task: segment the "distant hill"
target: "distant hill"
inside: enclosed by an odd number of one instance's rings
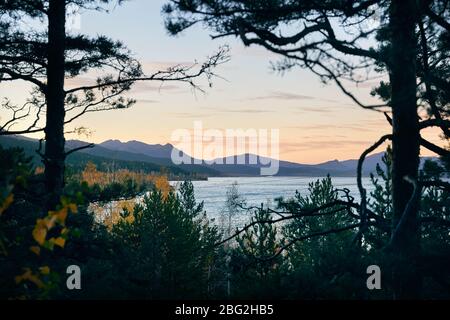
[[[333,176],[355,176],[356,172],[357,160],[353,164],[353,160],[343,161],[334,160],[332,161],[320,164],[303,164],[286,161],[279,161],[279,170],[277,175],[282,176],[312,176],[316,177],[325,176],[329,174]],[[245,175],[259,175],[260,169],[263,167],[269,167],[266,165],[261,165],[261,162],[265,164],[269,162],[270,158],[254,156],[250,154],[240,155],[245,158],[245,164],[235,165],[220,165],[216,164],[212,165],[213,168],[226,174],[232,175],[237,173]],[[367,164],[364,168],[363,174],[366,175],[375,170],[376,163],[381,161],[382,153],[376,154],[367,159]],[[226,163],[226,161],[236,161],[237,157],[236,156],[219,159],[220,163]],[[251,157],[255,158],[256,157],[258,164],[250,164]],[[373,157],[374,161],[371,161]]]
[[[175,167],[182,170],[187,173],[203,174],[210,176],[220,176],[220,173],[209,167],[200,165],[174,165],[171,160],[170,153],[165,157],[160,157],[165,151],[159,151],[157,145],[154,146],[150,145],[146,150],[142,150],[147,154],[134,152],[133,151],[137,151],[133,144],[129,145],[132,151],[128,151],[128,147],[122,147],[118,149],[114,149],[103,147],[106,145],[102,143],[96,145],[92,148],[82,150],[78,153],[90,154],[88,155],[99,156],[106,158],[118,160],[128,160],[154,164],[168,168],[172,168]],[[68,140],[66,143],[67,148],[72,149],[88,143],[77,140]],[[117,143],[106,143],[112,148]],[[150,149],[155,151],[156,156],[152,156]],[[165,146],[161,146],[163,150]],[[172,150],[173,146],[170,145]]]
[[[99,152],[99,154],[88,152],[77,152],[72,154],[67,157],[67,164],[70,169],[77,171],[83,170],[88,162],[94,162],[100,170],[113,169],[127,169],[137,171],[143,171],[148,173],[153,172],[160,172],[162,167],[170,173],[176,175],[190,175],[190,172],[184,170],[176,166],[172,165],[168,166],[157,163],[142,161],[132,155],[129,156],[123,155],[121,159],[111,156],[115,153],[107,149],[106,152]],[[25,154],[32,158],[32,162],[37,166],[42,165],[40,157],[36,152],[39,146],[39,142],[37,140],[15,136],[0,136],[0,145],[5,148],[19,147],[24,149]],[[69,142],[66,149],[70,149],[86,144],[81,142]]]
[[[318,164],[303,164],[286,161],[279,161],[279,171],[277,175],[282,176],[325,176],[329,174],[333,176],[355,176],[358,160],[356,159],[342,161],[334,160]],[[263,163],[267,163],[271,159],[249,154],[243,156],[245,160],[243,164],[238,164],[237,160],[237,156],[233,156],[220,159],[215,159],[213,164],[191,165],[181,165],[180,167],[186,170],[190,170],[194,167],[200,166],[211,170],[214,172],[211,176],[219,175],[222,176],[256,176],[260,175],[261,164],[260,157]],[[159,144],[153,145],[137,141],[122,142],[118,140],[108,140],[98,145],[111,150],[123,151],[152,157],[153,161],[159,161],[154,158],[160,158],[169,161],[173,150],[176,152],[182,152],[170,144],[163,145]],[[364,162],[363,171],[363,175],[368,176],[371,172],[375,172],[377,163],[381,163],[381,159],[384,152],[369,155]],[[258,164],[250,164],[250,156],[256,157]],[[432,158],[422,158],[422,163],[427,159]],[[225,164],[228,162],[233,164]]]
[[[91,161],[99,165],[113,165],[117,168],[121,167],[136,168],[147,171],[158,171],[163,167],[171,173],[179,175],[188,175],[197,174],[209,176],[259,176],[261,167],[268,167],[260,163],[266,163],[271,159],[249,154],[241,156],[244,160],[242,164],[237,164],[237,156],[229,157],[215,160],[213,164],[191,164],[173,165],[171,158],[172,151],[182,152],[170,144],[148,144],[138,141],[122,142],[118,140],[108,140],[91,148],[82,150],[73,154],[68,157],[68,165],[75,168],[84,167],[87,162]],[[343,161],[334,160],[317,164],[303,164],[286,161],[279,161],[279,167],[278,176],[310,176],[319,177],[328,175],[335,176],[355,176],[358,160],[352,159]],[[18,136],[0,137],[0,144],[6,147],[19,146],[24,148],[27,154],[32,155],[35,161],[41,161],[35,152],[38,146],[38,140]],[[381,159],[384,153],[382,152],[368,156],[364,162],[363,173],[366,176],[375,171],[377,163],[381,163]],[[68,140],[66,144],[68,150],[87,144],[87,142],[76,140]],[[250,157],[258,159],[257,164],[250,163]],[[422,165],[425,160],[430,158],[422,158]],[[230,161],[235,164],[225,164]]]
[[[155,158],[165,158],[167,159],[171,157],[171,153],[174,148],[171,144],[162,145],[158,144],[152,145],[137,141],[122,142],[118,140],[108,140],[98,144],[98,146],[113,150],[120,151],[130,152],[132,153],[141,154]]]

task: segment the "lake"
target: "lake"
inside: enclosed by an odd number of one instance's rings
[[[297,189],[303,195],[307,195],[308,184],[322,178],[308,177],[281,177],[276,176],[272,177],[226,177],[210,178],[206,181],[193,181],[196,198],[198,202],[204,201],[205,209],[209,218],[218,221],[220,214],[225,209],[226,194],[234,182],[237,182],[237,187],[240,195],[246,200],[247,206],[260,206],[261,203],[274,205],[274,199],[281,196],[285,198],[293,197]],[[350,195],[354,197],[355,201],[359,201],[359,194],[356,183],[356,177],[338,177],[332,179],[334,187],[340,189],[346,188],[351,191]],[[232,222],[237,225],[241,225],[249,219],[250,214],[246,212],[241,212],[243,213]],[[369,178],[363,178],[363,183],[369,194],[374,188]],[[178,182],[172,182],[175,187]]]

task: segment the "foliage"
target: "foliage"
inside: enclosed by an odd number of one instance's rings
[[[139,297],[156,299],[169,298],[203,297],[207,296],[208,270],[214,262],[216,251],[212,246],[219,238],[217,230],[209,225],[204,215],[203,204],[196,205],[191,182],[183,182],[178,194],[171,191],[165,197],[162,191],[156,190],[145,196],[142,203],[134,208],[132,221],[122,220],[113,227],[112,234],[117,247],[117,261],[126,261],[126,265],[120,264],[116,270],[122,277],[118,279],[127,294],[139,294]]]
[[[241,235],[236,238],[237,245],[236,248],[231,248],[231,259],[230,263],[232,282],[232,291],[233,297],[246,298],[267,298],[280,296],[280,285],[282,256],[275,257],[279,250],[279,243],[277,240],[278,228],[272,224],[263,222],[272,221],[272,216],[269,210],[262,207],[254,212],[250,224],[255,223],[252,227],[248,229]]]
[[[328,234],[324,236],[312,237],[302,241],[296,242],[289,248],[284,261],[287,274],[284,284],[288,286],[288,296],[292,297],[315,298],[340,298],[345,291],[347,298],[357,297],[366,290],[361,267],[361,262],[356,258],[362,256],[358,249],[352,243],[356,233],[351,230]],[[319,232],[336,229],[349,224],[349,218],[345,211],[334,214],[341,207],[337,205],[319,211],[311,216],[300,216],[289,221],[282,230],[285,243]],[[318,180],[309,184],[307,195],[303,195],[297,191],[294,198],[286,201],[282,199],[279,200],[279,207],[290,212],[296,212],[300,209],[313,209],[332,202],[338,199],[338,191],[334,188],[331,178],[328,177],[322,180]]]
[[[386,152],[382,158],[382,164],[376,164],[376,173],[371,173],[370,177],[372,183],[375,188],[371,193],[368,203],[368,207],[381,217],[390,221],[392,217],[392,151],[390,147],[388,147]],[[370,226],[368,231],[365,236],[365,239],[370,248],[379,250],[383,248],[387,242],[391,234],[377,228]]]
[[[6,150],[0,145],[0,162],[2,165],[0,168],[0,254],[7,255],[7,250],[5,244],[6,239],[3,232],[2,214],[10,207],[14,200],[14,188],[24,186],[26,179],[29,174],[29,165],[30,159],[25,156],[22,150],[16,148],[14,149]]]
[[[98,213],[91,212],[96,185],[94,179],[89,183],[68,185],[59,207],[55,211],[44,212],[42,203],[31,191],[39,188],[39,176],[19,150],[1,150],[0,155],[4,161],[1,194],[14,194],[4,205],[0,218],[4,253],[0,254],[0,297],[6,299],[134,299],[253,298],[310,299],[385,299],[391,296],[392,286],[389,274],[383,276],[383,291],[370,293],[366,287],[366,267],[373,264],[380,265],[384,271],[386,266],[384,248],[390,237],[369,227],[360,246],[355,240],[356,231],[350,230],[310,237],[305,236],[347,225],[351,218],[339,203],[311,214],[306,213],[321,206],[339,200],[339,191],[333,185],[330,177],[312,182],[305,193],[296,192],[291,199],[278,198],[276,211],[267,206],[252,209],[251,225],[232,242],[220,243],[225,237],[207,219],[202,203],[196,203],[192,182],[186,181],[173,190],[164,176],[157,177],[154,188],[139,201],[118,201],[109,220],[98,218]],[[421,207],[421,231],[424,254],[422,262],[424,284],[423,297],[446,298],[445,285],[449,280],[447,261],[449,255],[448,222],[449,193],[438,186],[425,187]],[[389,149],[371,180],[375,188],[368,201],[368,208],[385,219],[390,219],[390,154]],[[70,291],[65,287],[66,267],[73,264],[81,267],[83,290]],[[420,178],[425,181],[434,181],[446,174],[444,167],[438,162],[425,162]],[[235,186],[235,190],[229,192],[230,201],[244,211],[244,200]],[[273,212],[288,212],[295,215],[281,224],[270,223],[277,219]],[[105,182],[102,190],[106,190],[110,181],[91,167],[87,172]],[[116,182],[119,187],[127,184],[126,173]]]

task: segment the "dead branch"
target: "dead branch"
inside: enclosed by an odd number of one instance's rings
[[[387,140],[392,140],[393,136],[392,134],[388,134],[383,136],[374,144],[363,152],[360,157],[358,161],[357,170],[357,184],[361,199],[360,211],[361,221],[361,225],[364,227],[360,231],[360,236],[365,231],[367,227],[366,225],[368,221],[367,216],[367,192],[362,183],[362,170],[365,159],[369,154],[375,150],[380,146]]]
[[[443,157],[450,157],[450,151],[449,151],[434,144],[428,141],[423,138],[420,138],[420,144],[427,149]]]
[[[65,153],[65,157],[69,156],[69,155],[82,150],[91,148],[95,147],[95,144],[91,143],[89,144],[72,149],[66,152]]]

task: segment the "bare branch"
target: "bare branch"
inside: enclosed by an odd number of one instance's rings
[[[431,108],[432,113],[436,119],[439,126],[446,137],[450,137],[450,133],[449,126],[445,125],[444,121],[441,116],[440,112],[436,104],[436,98],[434,92],[432,91],[431,84],[429,80],[430,71],[428,50],[428,46],[424,27],[422,20],[419,23],[420,36],[420,40],[422,49],[422,61],[424,72],[425,94],[429,104]]]
[[[47,87],[47,85],[35,78],[31,75],[23,74],[18,73],[12,70],[5,68],[0,68],[0,82],[4,81],[23,80],[29,82],[36,85],[43,91],[45,91]],[[2,74],[6,74],[10,76],[10,78],[4,78]]]
[[[445,128],[446,130],[450,129],[450,120],[438,119],[427,119],[429,120],[425,120],[419,123],[419,127],[421,130],[427,128],[432,127],[436,127]]]
[[[357,184],[361,199],[360,213],[361,219],[361,223],[362,227],[360,231],[360,236],[364,232],[367,227],[368,218],[367,215],[367,191],[364,187],[362,181],[362,170],[365,159],[369,154],[375,150],[380,146],[387,140],[392,140],[393,136],[392,134],[388,134],[383,136],[374,144],[363,152],[360,157],[358,161],[357,170]]]
[[[434,144],[428,141],[423,138],[420,138],[420,144],[427,149],[441,156],[446,157],[450,157],[450,151],[449,151]]]
[[[95,147],[95,144],[91,143],[89,144],[72,149],[66,152],[65,153],[66,158],[68,155],[69,157],[69,155],[82,150],[91,148]]]
[[[357,203],[339,200],[336,200],[313,209],[304,209],[300,208],[298,211],[292,212],[278,211],[268,208],[269,212],[274,213],[280,216],[280,218],[274,219],[253,221],[237,231],[232,235],[213,245],[215,246],[219,246],[237,237],[254,226],[260,224],[274,224],[289,220],[305,217],[310,217],[329,216],[344,211],[348,213],[351,208],[358,210],[361,208]],[[387,230],[389,229],[387,220],[377,215],[369,209],[365,209],[369,218],[375,220],[367,223],[369,225],[375,225],[383,230]],[[261,208],[253,206],[251,207],[241,207],[248,210],[261,210]],[[349,214],[353,218],[359,219],[360,217],[353,214]],[[335,210],[323,212],[325,209],[336,208]]]
[[[355,224],[351,224],[343,227],[330,229],[323,231],[313,233],[300,237],[295,238],[291,240],[287,243],[279,248],[276,254],[273,255],[268,257],[255,257],[257,260],[268,261],[275,259],[292,246],[297,243],[303,241],[317,237],[319,237],[351,230],[361,227],[361,223],[357,223]]]
[[[449,23],[443,18],[437,14],[430,8],[426,8],[425,12],[428,16],[432,20],[439,25],[445,29],[449,32],[450,30],[450,23]]]
[[[102,82],[95,85],[78,87],[66,90],[66,95],[80,91],[85,91],[99,89],[110,86],[127,85],[131,85],[136,82],[145,81],[153,81],[170,82],[174,81],[179,82],[185,82],[196,88],[199,88],[192,80],[203,75],[207,76],[208,82],[215,75],[212,69],[230,60],[228,54],[229,49],[226,47],[221,47],[217,53],[207,59],[207,61],[203,63],[197,71],[191,72],[193,70],[199,65],[196,63],[190,66],[176,66],[163,71],[158,71],[149,76],[135,77],[130,77],[123,79],[119,78],[114,80]]]

